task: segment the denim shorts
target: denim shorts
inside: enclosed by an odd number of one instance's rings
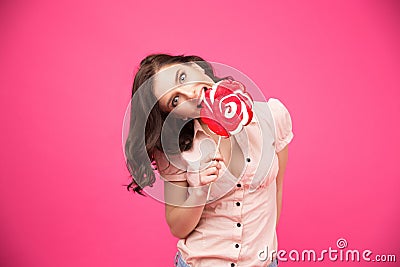
[[[192,267],[184,261],[179,251],[176,254],[174,264],[175,267]],[[278,259],[276,258],[267,266],[270,267],[278,267]]]

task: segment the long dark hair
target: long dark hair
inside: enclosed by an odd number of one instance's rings
[[[142,60],[135,76],[132,91],[130,118],[129,133],[125,145],[126,164],[131,176],[132,180],[127,186],[128,192],[131,188],[135,192],[143,195],[143,188],[146,186],[152,186],[156,179],[154,172],[157,168],[154,158],[154,154],[156,150],[163,152],[166,148],[161,145],[161,132],[163,127],[168,127],[167,131],[176,136],[179,134],[179,150],[184,151],[189,150],[192,146],[194,134],[194,120],[189,120],[182,123],[182,119],[176,118],[168,118],[168,123],[164,125],[164,122],[168,115],[159,108],[158,102],[153,92],[152,77],[164,66],[194,62],[204,70],[206,75],[210,77],[215,83],[222,79],[215,76],[212,66],[201,57],[192,55],[187,56],[181,55],[174,56],[167,54],[151,54]],[[174,127],[174,125],[185,125],[182,127]],[[140,93],[137,93],[140,89]]]

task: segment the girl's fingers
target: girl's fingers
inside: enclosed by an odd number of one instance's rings
[[[202,185],[207,184],[214,181],[218,178],[219,170],[217,167],[209,167],[209,168],[205,170],[200,173],[200,181]]]
[[[218,151],[213,159],[213,160],[218,161],[224,161],[224,160],[221,153]]]
[[[204,174],[208,176],[209,175],[215,174],[216,176],[218,173],[218,169],[215,167],[211,167],[209,168],[206,170],[205,170]]]
[[[221,164],[217,161],[213,161],[210,166],[211,167],[216,167],[217,169],[221,169]]]
[[[218,176],[216,175],[211,175],[203,177],[202,181],[201,179],[201,184],[204,185],[208,184],[215,181],[216,180]]]
[[[214,153],[207,154],[202,160],[203,163],[207,163],[213,161],[223,161],[223,158],[220,152],[218,152],[214,154]]]
[[[220,169],[221,169],[221,164],[218,162],[216,165],[217,168]]]

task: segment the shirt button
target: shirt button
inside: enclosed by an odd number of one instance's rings
[[[247,159],[246,157],[246,161],[249,162],[252,160],[248,157]]]
[[[241,223],[237,223],[237,227],[241,227]]]
[[[231,263],[231,267],[235,267],[235,263]]]
[[[239,244],[235,244],[235,248],[239,248]]]
[[[241,186],[240,182],[238,185],[237,183],[237,187],[240,188]]]
[[[236,206],[240,206],[240,202],[236,202]]]

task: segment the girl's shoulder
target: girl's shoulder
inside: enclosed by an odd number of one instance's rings
[[[270,98],[268,101],[268,105],[271,111],[274,122],[276,133],[276,151],[278,152],[284,148],[294,137],[293,130],[292,119],[290,114],[286,106],[279,100],[275,98]]]

